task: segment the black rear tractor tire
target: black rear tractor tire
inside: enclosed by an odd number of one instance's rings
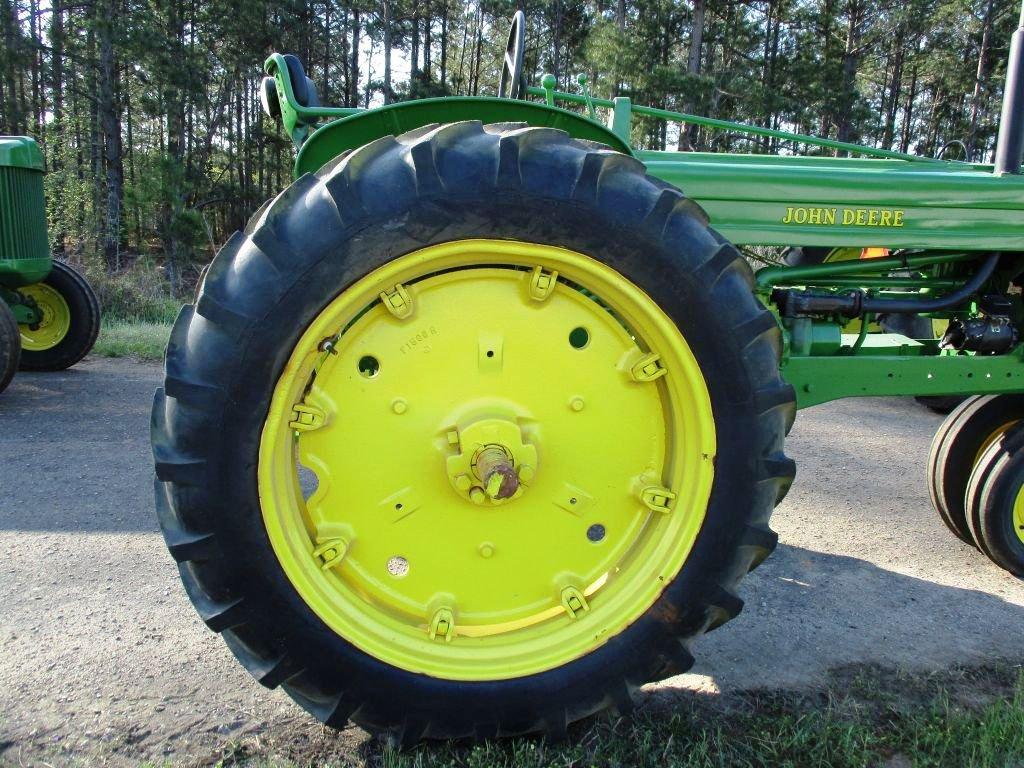
[[[967,517],[971,532],[981,550],[998,566],[1018,577],[1024,577],[1024,512],[1021,508],[1024,504],[1024,426],[1016,425],[1007,430],[986,449],[978,461],[971,476],[966,495]]]
[[[1016,422],[1024,419],[1024,394],[1003,394],[971,397],[961,403],[943,422],[932,441],[927,468],[927,480],[932,503],[944,523],[959,539],[973,546],[977,546],[968,521],[966,502],[968,485],[974,469],[985,450]]]
[[[194,606],[209,628],[220,633],[241,663],[266,687],[282,686],[293,699],[329,726],[342,727],[349,719],[373,732],[385,732],[405,746],[424,738],[461,738],[541,732],[558,738],[569,723],[611,706],[626,711],[636,687],[689,669],[693,640],[739,613],[738,582],[776,546],[768,517],[793,480],[794,464],[783,454],[783,441],[795,414],[794,391],[780,377],[781,334],[777,323],[752,294],[752,273],[740,254],[709,228],[704,211],[673,188],[646,175],[641,162],[556,130],[467,122],[425,128],[376,141],[297,180],[223,247],[208,272],[196,305],[181,310],[166,352],[166,378],[153,403],[152,428],[158,516],[165,538]],[[547,670],[518,677],[469,681],[417,674],[364,652],[318,617],[289,581],[267,535],[257,485],[257,455],[273,391],[303,332],[350,285],[402,256],[434,245],[475,239],[508,240],[570,249],[602,263],[647,293],[687,339],[706,381],[718,446],[707,514],[685,563],[649,609],[594,650]]]
[[[23,350],[21,361],[21,370],[44,371],[57,371],[66,369],[76,364],[91,350],[99,334],[101,319],[99,302],[91,287],[82,275],[66,263],[55,261],[51,272],[41,284],[56,293],[66,304],[69,322],[66,332],[51,346],[34,350],[26,346]],[[26,326],[26,334],[32,330]]]
[[[10,383],[15,373],[18,369],[21,353],[21,345],[19,329],[15,317],[6,303],[0,300],[0,392],[4,391]]]

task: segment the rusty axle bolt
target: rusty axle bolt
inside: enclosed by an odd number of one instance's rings
[[[482,448],[476,458],[474,471],[482,482],[486,493],[491,499],[500,500],[509,498],[515,494],[519,488],[520,481],[509,456],[505,450],[499,446],[493,445]]]

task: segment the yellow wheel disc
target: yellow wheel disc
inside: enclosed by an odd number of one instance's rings
[[[1022,487],[1014,501],[1013,516],[1014,529],[1018,538],[1024,544],[1024,487]]]
[[[261,438],[258,479],[262,515],[274,552],[297,593],[333,632],[390,666],[452,680],[496,680],[528,675],[564,665],[609,641],[648,610],[684,565],[702,525],[713,481],[716,439],[709,395],[697,361],[675,325],[644,292],[604,264],[571,250],[514,241],[466,240],[431,246],[398,258],[363,278],[332,301],[303,333],[274,390]]]
[[[989,447],[1019,421],[1017,420],[1012,420],[995,429],[983,442],[976,453],[973,464],[977,465],[981,457]]]
[[[60,293],[46,283],[39,283],[19,289],[20,293],[33,299],[42,313],[42,321],[34,327],[19,323],[22,348],[31,351],[43,351],[53,348],[65,338],[70,327],[71,313],[67,303]]]

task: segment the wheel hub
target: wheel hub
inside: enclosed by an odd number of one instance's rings
[[[70,326],[70,310],[63,296],[53,288],[45,283],[38,283],[19,290],[34,303],[40,318],[37,323],[29,325],[19,325],[19,329],[23,348],[30,351],[41,351],[54,347],[66,336]]]
[[[458,495],[476,505],[499,505],[519,498],[535,477],[537,465],[537,448],[525,438],[520,427],[512,417],[481,418],[468,424],[464,428],[449,430],[448,441],[454,452],[446,459],[446,469],[449,480]]]

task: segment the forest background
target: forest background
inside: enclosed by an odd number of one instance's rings
[[[518,7],[525,11],[528,26],[526,69],[532,83],[550,71],[563,89],[574,89],[576,75],[585,73],[595,96],[629,95],[634,102],[930,156],[943,152],[980,161],[992,157],[1009,39],[1019,10],[1010,0],[539,0],[528,2],[429,0],[346,2],[331,0],[0,0],[0,134],[28,134],[38,139],[44,151],[50,236],[55,256],[83,266],[113,314],[160,320],[189,292],[221,242],[290,181],[293,148],[281,128],[262,114],[257,94],[263,59],[272,51],[295,53],[303,61],[324,105],[365,106],[424,96],[494,93],[510,17]],[[637,146],[763,152],[805,151],[775,140],[669,129],[662,123],[637,121],[632,138]]]

